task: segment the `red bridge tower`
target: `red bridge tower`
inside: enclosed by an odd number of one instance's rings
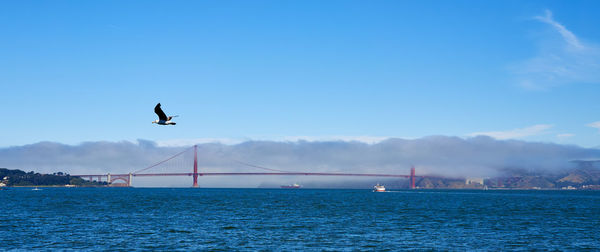
[[[415,189],[415,170],[414,166],[411,167],[410,182],[410,189]]]
[[[198,178],[197,161],[197,145],[194,145],[194,157],[193,174],[193,187],[198,187]]]

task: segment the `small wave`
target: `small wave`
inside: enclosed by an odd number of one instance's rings
[[[170,229],[165,232],[170,233],[191,233],[193,232],[186,230],[182,230]]]

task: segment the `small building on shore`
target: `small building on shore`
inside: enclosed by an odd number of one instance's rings
[[[465,184],[468,185],[484,185],[484,178],[468,178],[465,180]]]

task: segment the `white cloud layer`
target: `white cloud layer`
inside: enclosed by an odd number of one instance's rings
[[[161,147],[173,147],[190,146],[195,144],[212,143],[218,143],[230,145],[250,141],[260,141],[264,140],[271,141],[289,141],[293,142],[300,141],[316,142],[329,141],[347,141],[349,142],[354,141],[372,144],[378,143],[391,137],[367,136],[341,136],[291,136],[264,138],[260,138],[260,140],[249,138],[198,138],[184,139],[162,140],[156,141],[156,144]]]
[[[534,125],[526,128],[514,129],[506,131],[500,131],[480,132],[476,132],[468,134],[468,136],[487,136],[492,137],[499,140],[510,139],[522,138],[537,135],[546,133],[546,130],[552,128],[552,125],[544,124],[537,124],[539,125]]]
[[[393,138],[372,144],[355,141],[293,142],[259,141],[250,141],[232,145],[208,143],[198,145],[198,155],[199,169],[206,172],[262,172],[257,166],[281,170],[307,172],[340,172],[408,174],[411,166],[415,166],[418,174],[435,174],[456,177],[464,176],[475,177],[494,176],[516,170],[547,172],[554,172],[574,165],[570,161],[576,159],[600,159],[600,150],[583,148],[575,146],[546,143],[536,143],[514,140],[498,140],[483,136],[467,138],[440,136],[431,136],[412,140]],[[89,142],[78,145],[67,145],[50,142],[46,142],[14,147],[0,148],[0,167],[45,173],[62,171],[72,174],[86,174],[127,173],[142,169],[172,156],[190,147],[161,147],[150,141],[138,140],[138,142]],[[285,183],[319,181],[329,180],[335,183],[348,178],[327,177],[323,178],[302,176],[293,178],[277,176],[227,177],[201,177],[201,185],[209,187],[254,187],[267,182],[278,184]],[[193,151],[189,151],[146,172],[152,173],[169,172],[191,172],[193,161]],[[141,178],[135,177],[133,186],[190,186],[191,181],[190,177]],[[256,166],[243,165],[248,163]]]
[[[577,83],[600,83],[600,47],[594,44],[582,42],[577,36],[563,25],[554,20],[551,11],[546,10],[545,15],[533,17],[534,19],[549,25],[558,36],[549,37],[543,42],[544,47],[540,49],[537,55],[511,67],[519,82],[522,87],[530,89],[545,89],[564,84]]]
[[[598,121],[596,122],[590,123],[585,126],[596,128],[600,130],[600,121]]]
[[[579,41],[575,35],[564,26],[554,20],[553,21],[552,13],[550,10],[545,10],[545,15],[543,16],[539,16],[533,17],[536,19],[540,21],[548,24],[552,26],[561,36],[564,39],[568,46],[572,47],[574,49],[583,49],[584,47]]]
[[[575,136],[574,134],[570,133],[564,133],[560,134],[557,134],[557,137],[562,139],[569,138]]]
[[[319,142],[328,141],[345,141],[350,142],[354,141],[359,142],[371,144],[375,144],[390,138],[390,137],[365,136],[288,136],[283,138],[280,140],[296,142],[297,141]],[[272,139],[276,141],[279,139]]]
[[[240,139],[236,138],[191,138],[189,139],[180,139],[162,140],[156,141],[157,146],[162,147],[174,147],[191,146],[195,144],[214,143],[229,144],[227,145],[236,144],[249,140]]]

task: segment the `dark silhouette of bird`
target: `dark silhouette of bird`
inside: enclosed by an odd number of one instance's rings
[[[154,111],[158,116],[159,119],[152,122],[160,125],[176,125],[176,123],[171,121],[172,118],[178,116],[169,116],[168,118],[161,108],[161,104],[159,103],[155,106]]]

